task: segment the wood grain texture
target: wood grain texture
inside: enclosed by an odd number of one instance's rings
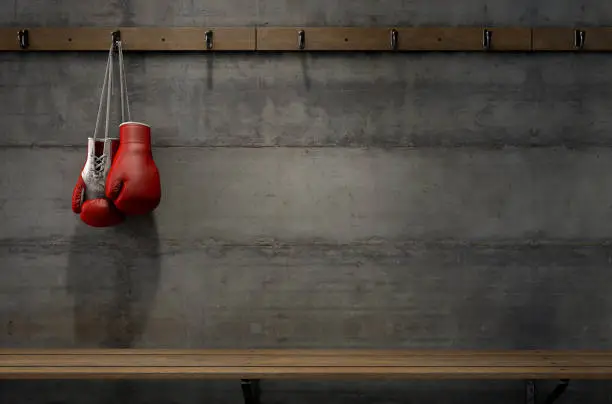
[[[206,51],[205,33],[209,30],[213,31],[213,46],[212,50],[235,51],[251,51],[255,50],[255,28],[247,27],[242,28],[123,28],[122,27],[121,31],[124,38],[126,50],[152,51],[156,50],[179,51]]]
[[[37,28],[29,29],[29,35],[30,45],[26,51],[103,51],[109,49],[111,42],[111,31],[120,30],[125,51],[206,51],[205,33],[210,29],[213,33],[213,51],[255,51],[255,28],[246,27],[226,28],[211,28],[181,27],[171,28],[139,27],[99,28],[86,27],[82,28]],[[0,50],[9,51],[19,51],[16,28],[2,28],[0,32]]]
[[[533,47],[534,51],[572,51],[576,50],[574,44],[574,29],[568,28],[545,27],[541,28],[533,28]]]
[[[305,33],[305,51],[381,51],[392,50],[391,43],[390,29],[383,28],[325,27],[310,27],[306,28],[292,27],[272,27],[268,28],[258,28],[257,35],[257,51],[289,51],[298,50],[298,32],[302,29]]]
[[[0,28],[0,51],[19,51],[20,49],[18,42],[18,34],[19,28]]]
[[[0,379],[25,378],[228,378],[304,379],[365,378],[388,379],[399,378],[422,379],[544,379],[553,378],[612,379],[612,353],[607,351],[448,351],[362,350],[166,350],[93,350],[4,350],[0,352]]]
[[[552,27],[548,28],[533,28],[533,45],[534,51],[584,51],[603,52],[612,51],[612,27],[570,28],[565,28]],[[585,32],[585,41],[582,50],[575,47],[575,33],[577,29]]]
[[[484,51],[483,43],[484,27],[416,27],[412,28],[399,28],[399,45],[398,50],[407,51]],[[486,28],[492,33],[490,51],[531,51],[531,30],[527,28]]]
[[[497,28],[493,27],[494,28],[486,28],[493,33],[492,34],[491,51],[532,51],[532,31],[530,28],[520,27],[501,27]],[[479,29],[481,38],[482,36],[482,29]]]
[[[393,27],[385,28],[325,27],[267,27],[257,29],[257,50],[264,51],[298,51],[298,31],[303,30],[305,34],[305,51],[392,51],[391,34]],[[408,27],[406,28],[395,28],[398,33],[397,51],[483,51],[483,27]],[[527,51],[531,49],[531,30],[527,28],[490,28],[493,34],[491,50],[500,51]]]

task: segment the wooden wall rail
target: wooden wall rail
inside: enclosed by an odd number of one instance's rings
[[[612,27],[582,28],[476,27],[380,27],[368,28],[346,27],[114,27],[83,27],[7,28],[0,28],[0,51],[104,51],[109,49],[111,42],[111,32],[119,30],[125,51],[315,51],[397,51],[401,52],[418,51],[588,51],[605,52],[612,51]]]
[[[573,51],[577,50],[588,51],[605,52],[612,51],[612,27],[599,27],[597,28],[579,28],[575,29],[553,28],[535,28],[532,30],[533,34],[533,51]]]
[[[499,51],[529,51],[531,47],[531,30],[527,28],[497,28],[459,27],[424,27],[368,28],[341,27],[327,28],[277,28],[266,27],[257,29],[257,51],[395,51],[484,51],[488,50]],[[302,46],[300,47],[300,31],[303,31]]]
[[[124,51],[133,51],[254,51],[256,46],[256,31],[254,27],[223,28],[198,28],[194,27],[174,28],[131,27],[109,28],[37,28],[27,29],[27,46],[21,47],[19,37],[20,29],[12,28],[0,28],[0,51],[108,51],[112,42],[111,32],[120,31]],[[207,47],[207,34],[211,45]]]

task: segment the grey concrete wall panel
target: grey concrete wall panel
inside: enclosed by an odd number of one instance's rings
[[[537,0],[536,15],[537,25],[542,26],[608,26],[612,25],[612,4],[606,1],[581,0],[571,1]]]
[[[16,5],[16,19],[19,23],[35,26],[55,26],[59,25],[72,26],[220,26],[238,26],[255,25],[257,21],[257,2],[246,0],[217,0],[195,1],[190,0],[162,1],[154,4],[149,0],[114,0],[110,1],[100,0],[91,1],[65,0],[58,0],[51,3],[44,0],[17,0]]]
[[[13,21],[14,23],[15,17],[15,10],[16,2],[13,0],[5,0],[0,8],[0,23],[4,26],[10,26]]]
[[[606,105],[611,93],[610,60],[604,55],[398,55],[308,56],[298,55],[272,56],[208,55],[190,56],[129,54],[126,58],[133,118],[152,124],[154,141],[157,146],[413,146],[417,147],[454,146],[504,147],[610,145],[612,125]],[[94,127],[106,56],[82,53],[78,55],[3,55],[0,66],[1,102],[4,107],[0,114],[7,130],[0,139],[0,144],[8,146],[83,146]],[[118,99],[111,116],[115,134],[119,118]]]
[[[48,25],[147,26],[161,25],[170,26],[212,25],[220,26],[261,25],[279,26],[284,25],[308,25],[312,26],[335,25],[363,26],[378,25],[480,25],[484,23],[500,25],[530,25],[536,15],[536,3],[525,0],[516,1],[504,0],[473,0],[458,2],[439,0],[425,2],[380,0],[376,1],[360,0],[356,1],[338,0],[319,2],[303,2],[295,0],[272,0],[260,1],[238,0],[189,1],[185,0],[168,2],[152,7],[150,1],[145,0],[80,2],[73,0],[54,1],[52,6],[41,0],[16,1],[6,0],[14,14],[14,23],[42,26]],[[544,3],[545,11],[548,4]]]
[[[4,279],[0,299],[0,342],[3,347],[68,347],[233,348],[348,347],[513,349],[575,349],[610,348],[608,312],[612,301],[607,290],[610,275],[600,269],[609,267],[612,251],[608,244],[552,243],[520,244],[418,243],[321,245],[277,244],[250,246],[193,239],[165,239],[152,220],[131,221],[131,225],[92,234],[89,228],[78,227],[72,236],[2,242],[0,249]]]
[[[343,243],[357,240],[450,239],[473,240],[537,239],[599,240],[611,237],[612,189],[608,188],[611,156],[607,149],[589,149],[577,151],[550,148],[525,150],[415,149],[375,150],[326,148],[314,149],[284,148],[167,148],[156,151],[155,158],[161,172],[163,188],[162,203],[155,215],[161,234],[167,238],[198,238],[253,242],[272,239],[311,242],[319,239]],[[84,160],[84,150],[3,148],[0,152],[2,202],[0,238],[6,239],[70,235],[77,221],[70,209],[70,196]]]
[[[259,23],[263,25],[300,25],[317,26],[340,25],[358,26],[387,25],[481,25],[485,23],[500,25],[529,25],[535,14],[534,2],[525,0],[516,1],[502,0],[493,1],[477,0],[460,1],[436,0],[424,2],[388,0],[369,1],[365,0],[338,0],[326,1],[324,8],[318,2],[305,2],[297,0],[267,0],[259,2]]]

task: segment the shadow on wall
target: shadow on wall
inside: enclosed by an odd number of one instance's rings
[[[153,214],[139,217],[130,217],[123,223],[117,227],[101,229],[92,228],[82,223],[77,226],[71,244],[69,257],[67,278],[70,292],[74,295],[74,347],[130,348],[134,346],[143,334],[158,286],[160,274],[160,252],[157,228]]]
[[[306,54],[302,54],[300,60],[301,62],[303,81],[304,86],[308,92],[311,90],[311,83],[309,71],[308,60],[308,55]]]
[[[211,53],[205,56],[207,56],[206,62],[207,68],[206,67],[207,78],[206,82],[207,88],[207,90],[211,91],[214,90],[214,63],[215,53]]]

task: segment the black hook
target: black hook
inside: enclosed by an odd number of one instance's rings
[[[212,30],[207,30],[205,33],[206,50],[212,50],[213,48],[213,32]]]
[[[299,32],[298,30],[298,48],[301,50],[305,49],[305,32],[304,30],[300,30]]]
[[[393,50],[397,50],[398,46],[398,32],[396,29],[392,29],[391,32],[390,40],[391,42],[391,49]]]
[[[484,29],[483,34],[482,45],[484,50],[490,50],[492,43],[492,31],[488,30],[489,29]]]
[[[116,30],[111,33],[112,42],[113,46],[113,51],[118,51],[118,43],[121,42],[121,32],[120,30]]]
[[[584,48],[586,39],[586,32],[582,30],[575,30],[574,33],[574,46],[576,49],[580,49],[580,50]]]
[[[27,49],[29,46],[29,31],[26,29],[22,29],[24,30],[19,30],[18,33],[17,37],[19,46],[21,49]]]

